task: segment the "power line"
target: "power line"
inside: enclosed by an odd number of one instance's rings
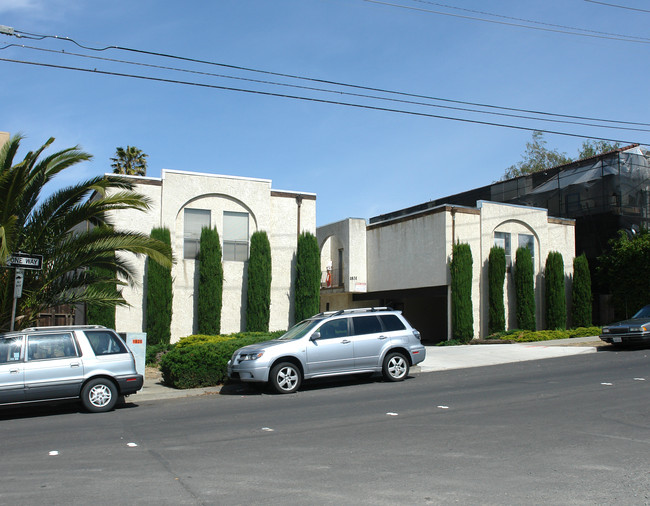
[[[37,62],[0,58],[0,61],[36,66],[115,76],[167,83],[238,92],[313,102],[386,112],[389,112],[414,116],[448,120],[467,123],[499,127],[531,132],[538,131],[544,133],[572,137],[576,138],[601,140],[609,142],[616,142],[625,144],[639,142],[634,141],[584,135],[574,133],[557,131],[484,121],[438,115],[421,112],[396,109],[322,99],[275,93],[266,91],[245,89],[209,84],[130,74],[94,69],[88,69]]]
[[[650,41],[650,38],[613,33],[563,25],[522,18],[497,14],[489,12],[470,9],[459,7],[427,0],[411,0],[412,2],[416,2],[433,5],[450,9],[495,17],[499,18],[506,19],[544,26],[567,29],[570,30],[581,31],[603,35],[643,40]],[[589,2],[593,0],[585,0]],[[603,2],[595,2],[599,4]]]
[[[539,26],[532,26],[518,23],[495,20],[477,17],[414,7],[397,4],[376,0],[361,0],[365,2],[416,11],[459,18],[508,26],[523,28],[534,30],[594,38],[646,44],[650,44],[650,39],[645,39],[631,38],[628,36],[615,36],[601,35],[594,33],[582,33],[578,32],[552,28],[547,28]]]
[[[37,34],[14,29],[15,36],[39,40],[48,38],[70,42],[84,49],[101,52],[111,49],[190,62],[215,66],[236,70],[262,74],[317,83],[395,95],[451,103],[531,114],[589,121],[596,121],[610,123],[643,126],[650,126],[650,123],[623,121],[547,112],[472,102],[424,95],[340,82],[329,80],[259,69],[174,55],[132,48],[117,46],[92,47],[83,45],[71,38],[52,35]]]
[[[241,77],[179,68],[132,61],[88,55],[84,54],[16,44],[10,44],[0,48],[2,50],[14,47],[83,58],[164,70],[168,70],[213,77],[229,79],[268,85],[278,86],[341,95],[414,105],[481,114],[485,114],[522,119],[594,127],[629,131],[650,132],[650,129],[597,124],[575,121],[545,118],[490,111],[483,111],[471,108],[448,106],[410,100],[406,100],[372,95],[320,88]]]
[[[584,0],[588,2],[589,2],[603,5],[613,7],[630,10],[642,12],[650,13],[650,10],[643,9],[622,5],[608,3],[600,1],[592,0]]]

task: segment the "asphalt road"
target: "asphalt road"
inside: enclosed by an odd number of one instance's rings
[[[134,403],[107,414],[85,414],[74,404],[2,410],[0,504],[399,504],[650,504],[650,350],[606,351],[586,355],[486,367],[419,374],[401,383],[386,383],[373,379],[314,383],[292,396],[265,395],[236,385],[224,388],[221,395]]]

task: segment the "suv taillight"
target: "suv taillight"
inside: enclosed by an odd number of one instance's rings
[[[417,340],[421,341],[421,336],[419,332],[420,331],[418,331],[414,329],[413,328],[413,333]]]

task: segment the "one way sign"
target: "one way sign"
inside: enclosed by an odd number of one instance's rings
[[[36,255],[20,253],[15,253],[10,256],[7,261],[7,266],[11,267],[35,270],[42,270],[43,259],[42,255]]]

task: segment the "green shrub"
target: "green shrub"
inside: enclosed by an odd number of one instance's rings
[[[469,244],[459,242],[453,246],[452,253],[452,259],[450,264],[451,280],[452,318],[452,334],[453,338],[464,342],[469,342],[473,337],[473,322],[472,293],[472,256]]]
[[[316,237],[312,234],[308,232],[304,232],[299,235],[296,256],[295,299],[295,321],[299,322],[316,314],[319,312],[320,278],[321,278],[320,265],[320,253],[318,243]]]
[[[199,255],[199,276],[197,296],[197,314],[198,332],[201,334],[220,335],[223,283],[223,275],[222,254],[218,232],[213,228],[204,227],[201,232]]]
[[[465,345],[468,343],[467,342],[460,340],[456,339],[452,339],[450,340],[442,341],[436,344],[436,346],[452,346]]]
[[[146,322],[145,326],[148,344],[169,344],[171,337],[172,299],[173,295],[172,286],[171,268],[164,267],[151,259],[147,259],[146,277],[147,281],[146,306]],[[151,232],[151,237],[159,240],[171,246],[170,230],[166,228],[154,228]]]
[[[257,331],[264,332],[268,331],[270,316],[272,269],[270,244],[266,232],[259,231],[252,234],[250,244],[250,256],[248,264],[247,295],[246,320],[246,330],[251,331]]]
[[[176,346],[161,358],[160,368],[164,383],[175,388],[184,389],[218,385],[227,380],[227,363],[237,349],[243,346],[266,341],[272,339],[274,335],[267,333],[259,333],[259,334],[229,339],[218,342],[205,341],[186,346]]]
[[[588,261],[584,253],[574,258],[573,267],[572,302],[572,326],[590,326],[592,322],[592,302],[591,279]]]
[[[517,324],[520,328],[532,331],[536,329],[535,306],[534,281],[534,271],[531,254],[528,248],[524,247],[519,247],[516,252],[516,259],[514,276],[516,299],[516,308]]]
[[[176,345],[172,344],[157,344],[151,345],[147,342],[145,357],[145,364],[148,366],[158,367],[162,357],[164,355],[172,349]]]
[[[566,328],[566,301],[565,288],[564,265],[562,255],[558,252],[550,251],[547,257],[544,276],[545,284],[546,316],[546,328],[553,330],[562,330]]]
[[[493,246],[490,251],[488,269],[489,305],[488,331],[490,334],[505,330],[505,315],[504,292],[504,287],[506,268],[505,250],[497,246]]]
[[[514,342],[530,342],[552,340],[597,336],[601,333],[601,327],[579,327],[579,328],[568,330],[543,330],[539,331],[521,330],[517,329],[493,334],[487,338],[492,339]]]

